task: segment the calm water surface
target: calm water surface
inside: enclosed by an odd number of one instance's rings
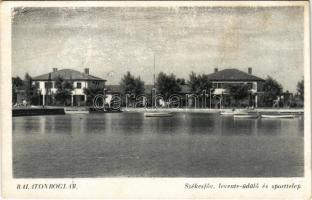
[[[223,117],[217,114],[199,113],[177,113],[171,118],[145,118],[142,113],[110,113],[106,114],[39,116],[13,117],[13,173],[15,178],[28,178],[32,177],[43,178],[49,177],[53,178],[72,177],[118,177],[122,176],[141,177],[268,177],[292,177],[303,176],[303,118],[287,119],[233,119],[233,117]]]

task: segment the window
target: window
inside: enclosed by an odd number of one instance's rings
[[[81,83],[79,82],[77,82],[77,88],[80,89],[81,87]]]

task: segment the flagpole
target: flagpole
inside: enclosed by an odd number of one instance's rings
[[[155,53],[154,55],[154,74],[153,79],[154,89],[155,87]]]
[[[154,103],[156,109],[156,94],[155,81],[155,53],[154,56],[154,71],[153,80],[153,84],[154,98]]]

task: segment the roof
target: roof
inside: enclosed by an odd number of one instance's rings
[[[106,81],[106,80],[81,72],[75,70],[69,69],[64,69],[53,72],[34,77],[33,80],[51,80],[55,80],[59,77],[62,77],[63,79],[70,80],[91,80],[102,81]]]
[[[212,81],[264,81],[264,79],[258,77],[236,69],[225,69],[208,75],[208,79]]]

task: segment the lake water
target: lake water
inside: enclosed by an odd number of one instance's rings
[[[104,114],[39,116],[13,117],[13,173],[15,178],[27,178],[31,177],[42,178],[101,177],[220,177],[294,177],[303,176],[303,147],[304,141],[303,118],[287,119],[233,119],[233,117],[223,117],[218,114],[200,113],[176,113],[170,118],[145,118],[142,113],[108,113]]]

